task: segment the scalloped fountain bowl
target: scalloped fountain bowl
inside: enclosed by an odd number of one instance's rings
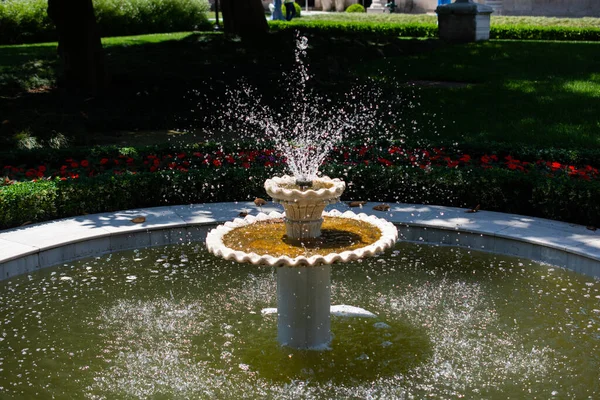
[[[207,249],[216,256],[237,262],[280,267],[277,271],[277,296],[278,340],[283,345],[298,349],[327,350],[331,341],[330,324],[331,296],[331,264],[338,262],[349,262],[376,255],[391,247],[398,238],[397,228],[386,220],[364,214],[356,214],[350,211],[342,213],[338,211],[324,212],[325,205],[337,203],[346,185],[342,180],[325,177],[314,179],[308,188],[298,186],[295,178],[288,176],[269,178],[265,183],[266,192],[277,202],[283,205],[286,214],[273,212],[268,215],[262,213],[255,217],[250,215],[221,225],[209,232],[206,239]]]
[[[257,250],[239,250],[227,246],[224,241],[228,235],[235,235],[237,231],[253,225],[262,225],[271,230],[279,237],[273,238],[284,243],[285,235],[281,235],[281,229],[275,230],[276,225],[283,224],[285,214],[274,212],[268,214],[260,213],[256,216],[249,215],[242,219],[238,218],[219,226],[208,233],[206,243],[208,250],[219,257],[241,263],[248,263],[256,265],[287,267],[314,267],[319,265],[353,261],[381,253],[392,246],[397,239],[398,235],[397,229],[392,223],[374,216],[370,216],[363,213],[357,214],[351,211],[341,212],[336,209],[329,212],[323,212],[321,217],[336,219],[361,222],[377,232],[378,239],[369,244],[352,250],[334,249],[335,243],[328,243],[326,240],[320,243],[324,247],[325,253],[309,255],[311,251],[310,247],[304,246],[299,248],[308,253],[296,256],[263,254]],[[268,238],[260,237],[261,241],[268,247]],[[237,241],[234,236],[231,240]],[[344,245],[346,240],[339,245]]]
[[[285,175],[281,177],[275,177],[267,180],[264,185],[267,193],[276,203],[280,203],[284,208],[286,216],[286,234],[288,238],[303,239],[319,237],[321,233],[320,228],[323,221],[322,215],[326,205],[337,203],[345,188],[345,183],[339,179],[332,179],[328,177],[316,178],[311,182],[311,186],[307,188],[299,185],[295,177]]]

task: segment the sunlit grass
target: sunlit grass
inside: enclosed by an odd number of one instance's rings
[[[374,13],[333,13],[306,15],[302,17],[305,20],[355,21],[380,23],[384,22],[389,23],[426,23],[437,24],[437,16],[432,14],[411,14],[397,13],[393,14],[385,13],[380,14]],[[586,28],[600,28],[600,18],[567,18],[545,17],[497,16],[491,15],[491,25],[509,25],[552,26]]]

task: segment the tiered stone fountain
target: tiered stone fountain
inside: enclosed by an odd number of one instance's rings
[[[224,115],[222,121],[234,120],[264,131],[264,136],[272,140],[276,149],[284,155],[291,176],[274,177],[265,181],[265,189],[275,202],[283,205],[286,214],[273,213],[237,219],[216,228],[208,234],[206,241],[209,251],[218,256],[240,262],[277,266],[278,336],[280,344],[292,347],[320,349],[328,347],[331,339],[330,328],[330,264],[355,260],[382,252],[397,240],[397,230],[394,225],[384,220],[364,214],[324,212],[325,206],[338,202],[345,188],[343,180],[319,177],[318,169],[334,146],[350,131],[357,130],[367,132],[377,124],[377,110],[381,109],[379,102],[361,102],[354,108],[345,103],[327,113],[331,100],[312,93],[306,88],[310,75],[304,61],[308,44],[306,37],[297,37],[295,73],[300,77],[299,84],[289,88],[291,98],[286,101],[298,117],[281,119],[279,112],[261,104],[250,89],[244,87],[232,97],[235,101]],[[334,220],[333,235],[321,235],[325,216]],[[277,223],[285,223],[285,235],[274,228]],[[264,247],[264,237],[270,237],[268,246]],[[259,235],[261,244],[251,239]],[[343,243],[338,243],[340,237],[344,237]]]
[[[245,233],[242,228],[251,224],[279,221],[283,215],[274,212],[269,216],[262,214],[257,217],[250,216],[218,227],[209,233],[206,240],[208,250],[214,254],[228,259],[255,264],[277,265],[277,294],[278,340],[280,344],[294,348],[322,350],[328,348],[331,338],[330,328],[331,288],[331,264],[338,261],[349,261],[377,254],[394,244],[398,235],[396,227],[385,220],[363,214],[345,213],[324,213],[324,206],[338,202],[345,188],[345,183],[339,179],[317,178],[309,181],[288,176],[269,178],[265,183],[265,189],[275,202],[282,204],[285,210],[285,235],[277,239],[296,247],[327,248],[327,255],[301,255],[293,258],[286,255],[255,254],[257,250],[250,246],[241,251],[230,248],[224,243],[224,236],[229,235],[239,238],[228,240],[237,243]],[[377,239],[373,242],[361,247],[349,249],[344,243],[327,243],[327,239],[322,238],[323,216],[335,219],[343,219],[359,221],[368,226]]]

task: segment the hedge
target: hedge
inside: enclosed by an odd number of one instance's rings
[[[0,230],[22,224],[78,215],[132,208],[205,202],[242,201],[265,195],[262,185],[266,177],[284,173],[284,159],[271,150],[240,150],[234,147],[226,149],[212,145],[194,147],[178,152],[164,147],[143,149],[144,153],[131,149],[95,149],[90,153],[70,153],[84,158],[62,160],[57,155],[52,164],[47,161],[35,168],[0,165],[6,175],[18,170],[28,175],[25,180],[0,182]],[[342,146],[336,149],[321,170],[326,175],[343,178],[349,184],[344,199],[432,204],[471,208],[479,204],[481,209],[536,216],[582,224],[600,226],[600,175],[596,167],[561,164],[556,161],[527,162],[510,156],[484,155],[478,156],[439,149],[407,149],[394,145],[384,146]]]
[[[139,0],[94,0],[95,14],[102,37],[111,36],[187,31],[212,28],[205,14],[209,8],[207,0],[163,0],[159,1]],[[57,40],[56,32],[53,24],[47,14],[48,0],[6,0],[0,2],[0,44],[11,44],[44,42]]]
[[[366,34],[372,34],[408,37],[433,38],[438,36],[437,24],[415,22],[402,24],[396,23],[379,23],[348,21],[302,20],[287,24],[279,21],[270,21],[270,26],[275,30],[292,29],[300,29],[311,33]],[[591,28],[540,26],[531,26],[523,25],[492,25],[490,29],[490,39],[530,40],[551,40],[574,41],[600,41],[600,28]]]

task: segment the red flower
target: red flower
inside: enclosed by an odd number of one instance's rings
[[[109,159],[107,158],[103,158],[100,160],[100,164],[102,165],[106,165],[109,161]]]
[[[220,167],[222,164],[220,160],[216,159],[212,161],[212,164],[216,167]]]
[[[244,162],[240,165],[242,165],[242,167],[247,169],[250,168],[250,163],[246,162]]]
[[[470,155],[466,154],[465,154],[461,156],[459,160],[460,161],[464,163],[469,163],[471,159]]]
[[[186,154],[184,153],[179,153],[178,155],[177,153],[177,158],[182,159],[186,157]]]
[[[43,165],[42,165],[38,167],[38,171],[43,172],[47,171],[46,170],[46,167]]]
[[[400,153],[398,154],[403,154],[403,150],[399,147],[397,146],[393,146],[389,148],[388,153],[391,154]]]
[[[81,166],[85,168],[87,168],[89,165],[89,161],[87,160],[82,160],[81,162]]]
[[[550,163],[550,166],[553,171],[560,169],[563,166],[559,163],[557,162],[554,162]]]
[[[387,167],[389,167],[393,165],[394,164],[390,161],[384,158],[380,157],[378,157],[378,160],[379,162]]]
[[[70,166],[73,168],[77,168],[79,167],[79,163],[74,161],[72,162],[71,162]]]

